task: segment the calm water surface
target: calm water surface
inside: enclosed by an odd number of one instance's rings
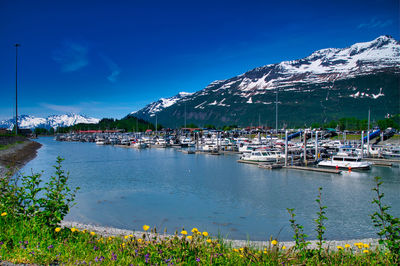
[[[398,167],[373,167],[371,171],[345,173],[338,175],[291,170],[270,170],[260,169],[255,166],[237,163],[238,155],[215,156],[202,154],[188,155],[172,149],[149,149],[141,150],[120,148],[111,146],[98,146],[92,143],[57,142],[50,138],[41,138],[37,141],[43,144],[36,158],[27,164],[22,171],[26,173],[44,171],[44,176],[50,175],[57,156],[65,158],[63,166],[70,174],[70,187],[81,186],[77,196],[77,205],[72,208],[65,220],[136,230],[141,230],[142,225],[146,224],[157,227],[160,231],[167,227],[169,234],[182,228],[190,229],[196,227],[215,236],[219,234],[228,238],[238,239],[265,240],[272,236],[284,240],[291,240],[293,233],[290,228],[289,217],[286,208],[295,208],[297,222],[303,225],[306,233],[315,238],[314,232],[317,207],[315,200],[318,193],[318,187],[323,187],[323,204],[327,206],[326,239],[344,239],[377,237],[369,215],[375,210],[371,202],[374,195],[371,190],[374,186],[373,177],[378,175],[383,177],[384,202],[392,206],[391,213],[400,216],[400,171]]]

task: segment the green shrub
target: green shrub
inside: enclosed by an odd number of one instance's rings
[[[8,174],[4,177],[0,178],[0,208],[4,210],[14,217],[22,217],[25,219],[33,219],[40,224],[52,227],[57,226],[63,219],[73,204],[78,187],[72,191],[67,184],[69,176],[62,168],[61,163],[64,159],[57,157],[56,165],[53,166],[56,170],[54,175],[50,177],[50,180],[42,187],[42,174],[38,173],[24,176]]]
[[[394,217],[387,212],[392,207],[382,204],[382,198],[384,197],[384,193],[380,191],[380,187],[382,184],[379,177],[375,177],[376,187],[371,189],[377,193],[377,198],[373,199],[372,203],[376,204],[379,210],[370,215],[375,227],[379,228],[381,230],[377,233],[380,238],[380,244],[384,244],[392,253],[398,257],[400,253],[400,222],[399,218]]]

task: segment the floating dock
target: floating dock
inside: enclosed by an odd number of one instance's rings
[[[242,163],[250,164],[257,165],[262,164],[262,162],[251,161],[243,160],[237,160],[237,162]]]
[[[374,162],[378,162],[395,163],[400,164],[400,160],[394,159],[388,159],[372,158],[363,158],[363,160]]]
[[[283,167],[283,165],[281,164],[258,164],[259,169],[260,168],[267,169],[279,169]]]
[[[187,154],[194,154],[197,152],[193,150],[180,150],[182,153]]]
[[[342,171],[338,170],[327,169],[323,168],[308,167],[296,166],[288,166],[283,168],[298,170],[311,171],[324,173],[337,174],[341,174]]]
[[[393,163],[387,162],[372,161],[372,165],[375,166],[381,166],[392,167],[393,165]]]

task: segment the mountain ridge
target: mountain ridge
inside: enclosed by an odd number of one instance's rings
[[[184,115],[183,105],[185,106],[188,122],[202,124],[210,122],[218,124],[232,123],[247,124],[256,122],[253,115],[250,119],[250,114],[256,111],[259,115],[263,115],[270,124],[274,119],[270,114],[273,110],[276,94],[279,90],[279,104],[286,109],[293,109],[294,104],[303,109],[308,106],[314,108],[305,110],[299,117],[306,122],[313,118],[305,113],[313,111],[321,112],[324,117],[312,116],[318,120],[324,120],[336,117],[331,105],[340,105],[343,110],[339,110],[338,114],[348,115],[353,113],[351,104],[360,104],[360,99],[376,100],[376,102],[364,102],[369,105],[381,104],[387,104],[389,113],[399,112],[398,95],[398,86],[400,71],[400,42],[389,36],[381,36],[369,42],[357,43],[345,48],[328,48],[315,51],[305,58],[261,66],[229,79],[213,81],[203,89],[183,97],[174,96],[169,98],[163,98],[166,102],[173,99],[173,103],[163,107],[160,100],[149,104],[134,113],[138,117],[147,120],[152,120],[157,115],[159,123],[169,126],[174,126],[179,119],[180,124]],[[303,100],[312,94],[317,103],[311,103]],[[348,98],[354,99],[347,108],[343,103],[348,102]],[[381,108],[377,114],[381,116],[385,108]],[[282,118],[291,120],[284,114]],[[258,105],[257,109],[252,105]],[[390,104],[385,103],[386,99]]]
[[[47,129],[54,128],[69,126],[74,125],[80,123],[90,123],[94,124],[99,122],[100,119],[88,117],[87,116],[73,113],[67,113],[69,114],[55,115],[50,115],[45,118],[42,118],[29,115],[22,115],[18,116],[18,124],[19,128],[26,128],[33,129],[38,127]],[[6,120],[0,121],[0,127],[4,127],[8,129],[12,130],[15,124],[15,118]]]

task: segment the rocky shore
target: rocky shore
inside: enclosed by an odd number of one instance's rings
[[[142,238],[144,231],[135,231],[110,227],[99,226],[95,225],[85,224],[69,221],[63,221],[62,226],[70,228],[76,228],[80,230],[87,230],[95,233],[104,237],[115,236],[120,236],[133,235],[137,238]],[[354,247],[354,243],[363,242],[361,243],[369,244],[370,248],[374,249],[379,246],[379,239],[368,238],[366,239],[336,240],[328,240],[323,243],[323,248],[333,250],[337,250],[337,246],[344,246],[345,244],[349,244]],[[234,248],[238,248],[246,246],[248,247],[252,247],[257,249],[261,249],[267,246],[271,245],[269,241],[259,241],[237,240],[226,239],[224,240],[226,244],[231,246]],[[289,248],[295,245],[295,241],[286,241],[280,242],[279,240],[279,245]],[[316,240],[311,240],[310,243],[309,248],[314,249],[318,248]],[[173,236],[167,234],[159,233],[157,236],[162,239],[163,238]],[[156,235],[150,232],[150,238]]]
[[[22,168],[25,164],[37,156],[37,151],[42,145],[38,143],[25,138],[17,137],[10,137],[1,139],[2,145],[9,145],[8,149],[0,150],[0,176],[2,176],[9,171],[15,172],[17,170]]]

